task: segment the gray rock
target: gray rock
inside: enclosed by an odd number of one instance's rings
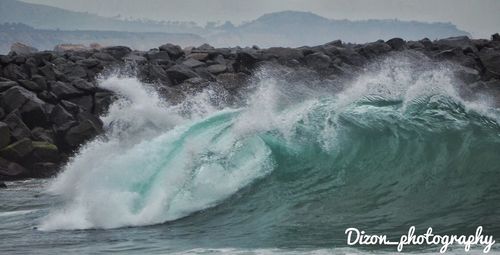
[[[247,52],[242,51],[237,53],[237,56],[234,64],[234,68],[237,73],[241,71],[248,72],[250,68],[251,69],[255,67],[255,66],[260,60],[255,54],[248,52]]]
[[[325,69],[329,67],[331,62],[331,58],[328,56],[320,52],[315,52],[317,53],[310,54],[305,57],[305,62],[306,60],[307,65],[313,68],[318,70]]]
[[[32,143],[32,151],[30,156],[29,161],[34,162],[48,162],[57,163],[60,159],[59,151],[57,146],[51,143],[43,141],[35,141],[33,142]]]
[[[99,116],[105,113],[114,100],[114,95],[108,92],[96,92],[94,96],[94,113]]]
[[[204,63],[193,58],[189,58],[182,63],[182,64],[189,67],[190,68],[195,68],[203,66],[205,66],[205,63]]]
[[[130,54],[123,58],[127,62],[133,62],[139,64],[143,64],[148,61],[147,60],[144,56],[134,54]]]
[[[51,83],[50,86],[51,92],[55,94],[59,99],[67,99],[69,98],[81,96],[85,94],[85,93],[80,90],[76,89],[73,85],[62,82],[58,81],[60,82]]]
[[[479,53],[480,60],[487,71],[497,77],[500,77],[500,50],[495,50],[491,48],[483,48]]]
[[[67,123],[75,120],[73,116],[62,106],[61,105],[57,105],[52,111],[50,117],[51,122],[59,126],[63,125]]]
[[[304,56],[303,52],[301,50],[292,48],[276,47],[272,47],[267,50],[265,54],[268,55],[287,61],[293,59],[299,60],[303,58]]]
[[[363,46],[360,50],[361,54],[368,58],[374,58],[388,52],[392,49],[389,45],[382,41],[378,41],[376,42],[368,43]]]
[[[8,80],[9,81],[0,81],[0,92],[2,92],[7,90],[15,86],[18,86],[19,84],[17,82]]]
[[[133,51],[129,48],[124,46],[113,46],[111,47],[107,47],[102,49],[102,52],[110,55],[116,59],[118,59],[118,60],[123,58],[132,52]]]
[[[97,86],[94,84],[83,79],[76,79],[71,82],[72,86],[78,89],[89,92],[94,92],[97,90]]]
[[[185,80],[191,78],[197,77],[198,75],[188,67],[184,65],[176,65],[166,70],[166,72],[170,79],[173,83],[175,85],[182,83]]]
[[[32,81],[28,80],[21,80],[19,81],[20,85],[29,90],[32,91],[38,92],[43,91],[43,88],[41,87],[36,83]]]
[[[54,104],[58,102],[58,100],[59,100],[55,94],[49,91],[43,91],[38,93],[38,97],[44,101],[50,103]]]
[[[397,50],[402,50],[406,48],[406,43],[403,39],[399,38],[392,38],[386,42],[392,49]]]
[[[181,48],[180,46],[174,45],[169,43],[159,47],[160,52],[161,51],[164,51],[168,53],[171,59],[175,60],[181,57],[185,54]]]
[[[164,51],[150,51],[146,53],[145,56],[148,60],[154,63],[161,64],[167,64],[171,62],[171,58],[168,52]]]
[[[87,68],[92,68],[100,65],[101,64],[100,61],[94,58],[87,58],[89,59],[85,59],[77,61],[76,64],[83,66]]]
[[[187,56],[188,59],[192,59],[200,61],[204,61],[208,60],[209,56],[209,54],[207,53],[192,53]]]
[[[77,97],[69,99],[66,100],[77,105],[83,110],[85,111],[92,112],[94,104],[92,95],[87,95],[85,96]]]
[[[20,67],[17,65],[13,64],[9,64],[3,68],[3,76],[9,79],[14,80],[25,80],[29,78],[28,74]]]
[[[81,145],[85,142],[96,136],[98,133],[98,129],[90,120],[86,120],[84,121],[79,123],[75,126],[71,127],[66,133],[64,137],[65,141],[69,146],[74,148]]]
[[[43,76],[37,75],[33,75],[31,79],[34,83],[35,82],[42,91],[47,89],[47,85],[46,80]]]
[[[498,33],[496,33],[492,35],[491,38],[492,41],[500,41],[500,34]]]
[[[141,72],[140,74],[141,78],[150,82],[159,82],[167,86],[171,85],[171,81],[167,73],[162,66],[155,63],[149,63],[141,67]]]
[[[35,141],[44,141],[50,143],[54,143],[54,134],[52,130],[47,130],[40,127],[36,127],[31,131],[34,142]]]
[[[463,50],[467,49],[471,49],[472,51],[477,52],[477,49],[469,37],[465,36],[456,36],[458,37],[453,37],[437,40],[434,44],[442,48],[446,49],[459,48]]]
[[[53,66],[51,65],[53,64],[46,64],[46,65],[40,68],[39,67],[39,71],[46,79],[51,80],[55,80],[56,78],[56,74]]]
[[[216,75],[227,71],[227,66],[224,64],[214,64],[216,65],[212,65],[207,68],[207,71],[211,73],[212,74]]]
[[[27,156],[32,152],[33,148],[32,142],[29,138],[25,138],[23,139],[18,141],[0,150],[0,157],[1,157],[8,160],[18,162]]]
[[[7,124],[10,130],[11,136],[15,138],[17,140],[21,140],[25,138],[30,138],[31,136],[31,131],[21,119],[19,116],[20,115],[18,111],[19,110],[16,110],[7,115],[3,121]]]
[[[26,177],[28,176],[28,171],[22,166],[16,163],[0,158],[0,179],[7,180],[13,180]]]
[[[3,93],[3,104],[5,109],[9,112],[18,109],[20,114],[28,126],[33,126],[38,124],[42,125],[46,124],[47,120],[45,109],[46,103],[38,98],[36,94],[21,87],[17,86],[11,88]]]
[[[35,163],[30,166],[31,170],[29,174],[33,177],[38,178],[46,178],[54,176],[57,172],[59,168],[57,164],[50,162],[38,162],[36,163]]]
[[[0,122],[0,149],[3,148],[9,144],[11,139],[10,138],[10,132],[9,128],[7,124],[3,122]]]

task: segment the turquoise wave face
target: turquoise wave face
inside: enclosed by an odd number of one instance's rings
[[[500,129],[497,110],[482,103],[466,102],[459,97],[449,70],[441,68],[416,71],[407,61],[390,59],[383,63],[380,68],[361,76],[340,92],[333,93],[292,85],[264,75],[246,104],[237,108],[214,107],[209,93],[201,93],[185,104],[176,106],[163,105],[156,95],[147,91],[136,79],[112,77],[103,81],[102,86],[123,95],[124,100],[117,102],[103,118],[108,127],[106,135],[86,145],[66,167],[65,171],[51,183],[48,190],[64,198],[63,207],[52,211],[41,223],[41,230],[103,228],[113,228],[167,223],[191,233],[201,242],[208,237],[195,231],[202,229],[222,245],[250,246],[257,241],[260,247],[317,247],[345,244],[344,229],[352,227],[397,237],[404,233],[413,225],[422,230],[432,227],[442,233],[471,233],[481,224],[487,232],[500,234],[500,186],[500,166],[498,159],[500,148]]]

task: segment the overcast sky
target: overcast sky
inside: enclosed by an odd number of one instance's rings
[[[22,1],[50,5],[72,10],[94,13],[104,16],[114,16],[119,15],[136,18],[146,18],[158,20],[171,20],[194,21],[203,25],[208,21],[223,21],[230,20],[237,24],[243,21],[252,20],[266,13],[285,10],[311,11],[325,17],[335,19],[349,19],[353,20],[368,19],[393,19],[425,21],[435,21],[452,22],[460,28],[469,32],[475,37],[488,38],[492,33],[500,32],[500,0],[251,0],[123,0],[24,0]]]

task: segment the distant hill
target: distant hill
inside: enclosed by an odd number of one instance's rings
[[[387,40],[395,37],[399,37],[409,40],[414,40],[421,39],[425,37],[433,39],[462,35],[471,36],[467,32],[460,30],[454,25],[450,23],[428,23],[412,21],[388,20],[370,20],[360,21],[338,20],[331,20],[309,12],[284,11],[264,15],[257,19],[232,29],[224,29],[207,37],[208,40],[217,44],[228,44],[232,45],[243,44],[250,45],[255,44],[261,46],[292,46],[315,45],[325,43],[337,39],[341,39],[346,42],[361,43],[382,39]]]
[[[137,39],[147,35],[131,34],[112,34],[108,31],[134,32],[195,34],[201,36],[195,42],[204,38],[211,44],[218,47],[235,46],[248,46],[257,45],[261,47],[280,46],[287,46],[296,47],[306,45],[316,45],[339,39],[346,42],[361,43],[383,39],[398,37],[408,40],[420,39],[425,37],[433,39],[470,34],[449,23],[430,23],[411,21],[389,20],[372,20],[356,21],[328,19],[309,12],[285,11],[263,15],[255,20],[236,26],[229,22],[219,25],[212,22],[203,27],[193,22],[163,21],[125,20],[103,17],[87,13],[76,12],[49,6],[33,4],[15,0],[0,0],[0,24],[8,22],[26,24],[36,29],[38,34],[45,39],[47,43],[64,41],[66,44],[69,37],[72,43],[84,43],[77,40],[85,40],[83,34],[90,33],[98,39],[108,38],[110,43],[121,43],[132,46],[142,43],[149,46],[162,38],[171,38],[172,35],[148,34],[149,38]],[[67,32],[54,33],[54,30],[63,30]],[[75,34],[70,35],[69,31],[81,31]],[[111,36],[121,40],[110,40]],[[11,33],[10,39],[17,37]],[[127,41],[126,35],[131,36]],[[33,43],[40,43],[33,39]]]
[[[81,44],[88,45],[92,43],[97,43],[104,46],[122,45],[126,45],[134,49],[142,50],[146,50],[157,47],[168,42],[184,46],[200,45],[206,42],[202,37],[192,34],[164,33],[150,32],[139,33],[135,32],[111,31],[94,31],[90,30],[84,31],[72,31],[39,29],[35,29],[23,24],[0,24],[0,54],[5,54],[10,51],[10,47],[13,43],[18,42],[32,46],[40,50],[52,50],[57,44]]]
[[[38,29],[82,30],[118,31],[139,32],[150,32],[191,33],[199,33],[204,29],[191,22],[166,22],[144,21],[135,20],[130,21],[104,17],[92,14],[72,11],[44,5],[28,3],[16,0],[0,0],[0,23],[22,23]]]

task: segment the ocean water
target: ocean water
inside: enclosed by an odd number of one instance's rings
[[[396,253],[396,246],[347,246],[344,231],[351,226],[375,234],[385,234],[396,241],[414,225],[421,234],[431,226],[437,234],[473,234],[477,226],[483,226],[486,234],[500,237],[500,113],[487,96],[466,100],[461,98],[453,67],[439,64],[417,63],[411,58],[395,57],[381,61],[339,89],[327,89],[334,86],[325,81],[312,85],[286,82],[273,72],[263,70],[255,75],[253,88],[238,104],[227,105],[221,94],[208,88],[178,105],[171,105],[160,97],[149,84],[143,84],[133,77],[114,75],[103,78],[99,86],[116,92],[121,97],[102,118],[106,128],[105,134],[83,146],[56,178],[48,180],[31,180],[7,183],[8,189],[0,190],[0,254],[114,253],[133,254],[389,254]],[[403,252],[423,254],[436,254],[440,246],[410,246]],[[465,254],[463,247],[450,247],[452,254]],[[482,252],[479,245],[472,253]],[[496,243],[491,253],[497,253]]]

